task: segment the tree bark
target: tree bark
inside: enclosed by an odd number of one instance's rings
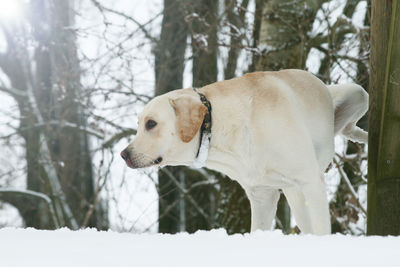
[[[218,1],[208,0],[200,0],[198,1],[194,1],[194,12],[199,15],[200,19],[194,20],[192,27],[192,32],[193,68],[193,87],[201,87],[216,81],[218,72],[217,65],[217,54],[218,50],[217,43],[217,36],[218,24],[217,19]]]
[[[258,44],[262,54],[255,57],[255,70],[277,70],[289,68],[294,68],[303,69],[308,55],[308,48],[307,44],[308,38],[307,34],[312,27],[316,13],[321,6],[326,0],[302,0],[298,1],[286,0],[272,0],[268,1],[264,1],[259,8],[262,8],[262,16],[260,26]]]
[[[368,190],[367,229],[367,235],[400,235],[400,140],[399,136],[400,130],[400,122],[399,118],[400,110],[400,73],[399,69],[400,63],[400,4],[398,0],[384,0],[380,1],[372,1],[371,40],[371,53],[370,98],[369,135]]]
[[[235,73],[237,68],[237,61],[241,50],[240,48],[241,42],[243,38],[242,31],[245,27],[245,17],[246,11],[250,0],[243,0],[239,8],[237,0],[225,0],[225,7],[227,15],[227,19],[230,25],[230,47],[229,49],[227,63],[224,70],[224,79],[230,79],[235,77]]]

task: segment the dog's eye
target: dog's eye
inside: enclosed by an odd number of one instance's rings
[[[157,124],[157,122],[153,120],[151,120],[151,119],[147,121],[145,126],[146,128],[146,130],[150,130],[156,126]]]

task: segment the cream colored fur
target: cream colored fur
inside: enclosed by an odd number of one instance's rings
[[[212,103],[212,136],[206,167],[222,172],[238,182],[244,189],[251,203],[252,219],[251,230],[270,230],[276,211],[280,188],[286,196],[297,223],[303,233],[330,234],[330,219],[324,179],[324,172],[334,156],[334,134],[341,134],[354,141],[367,142],[367,133],[354,125],[368,109],[368,95],[360,86],[353,84],[327,86],[309,72],[298,70],[284,70],[276,72],[260,72],[247,74],[241,77],[211,84],[198,90]],[[139,117],[139,128],[136,138],[124,151],[129,167],[138,168],[154,165],[156,158],[163,160],[157,165],[191,165],[196,155],[199,144],[198,124],[191,126],[190,119],[184,122],[179,120],[183,111],[198,116],[199,112],[191,109],[199,109],[200,97],[190,88],[173,91],[157,97],[148,103]],[[182,140],[182,127],[196,127],[196,134],[190,139]],[[147,131],[144,126],[149,119],[156,121],[158,125]],[[186,97],[192,101],[177,101]],[[182,103],[177,113],[177,103]]]

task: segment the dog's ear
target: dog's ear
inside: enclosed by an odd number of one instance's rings
[[[179,134],[182,141],[187,143],[191,141],[199,130],[202,124],[205,115],[208,111],[206,107],[202,103],[198,97],[190,95],[181,95],[177,97],[169,99],[170,105],[174,108],[177,119],[177,129]]]

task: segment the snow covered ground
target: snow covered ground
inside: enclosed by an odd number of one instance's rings
[[[32,229],[21,229],[5,228],[0,230],[0,267],[7,267],[48,267],[67,267],[94,266],[121,267],[128,266],[132,267],[161,266],[165,267],[194,266],[239,266],[243,267],[252,266],[316,266],[320,267],[339,266],[386,266],[400,266],[400,237],[360,237],[337,235],[319,237],[308,235],[291,235],[285,236],[278,231],[268,232],[257,232],[250,234],[228,236],[224,230],[202,231],[192,234],[165,235],[161,234],[136,234],[109,232],[99,232],[92,230],[71,231],[66,229],[54,231],[40,231]]]

